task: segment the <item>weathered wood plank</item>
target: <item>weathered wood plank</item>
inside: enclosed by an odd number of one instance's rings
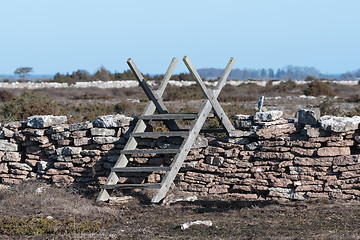
[[[180,151],[180,149],[136,149],[132,150],[123,150],[122,149],[121,154],[127,155],[134,154],[170,154],[179,153]]]
[[[112,185],[103,185],[102,188],[105,189],[124,189],[141,188],[160,188],[161,186],[161,184],[114,184]]]
[[[152,115],[140,116],[139,119],[146,120],[156,120],[179,119],[185,119],[187,120],[196,119],[198,115],[197,113],[181,113],[183,114],[177,113],[169,113],[165,114],[160,114]]]
[[[188,131],[179,131],[175,132],[152,132],[134,133],[130,134],[130,136],[135,137],[145,138],[162,137],[176,137],[187,136],[189,134]]]
[[[116,172],[152,172],[165,171],[169,171],[170,169],[170,167],[156,167],[152,166],[150,167],[131,167],[115,168],[115,167],[111,169],[111,171]]]

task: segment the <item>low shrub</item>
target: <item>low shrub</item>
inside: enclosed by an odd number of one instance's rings
[[[335,96],[335,92],[328,82],[327,83],[319,81],[315,81],[310,83],[309,83],[307,88],[304,90],[304,94],[308,96],[318,96],[322,95],[326,96],[331,97]]]
[[[61,107],[52,99],[47,96],[40,96],[39,94],[32,92],[24,92],[20,97],[16,97],[9,101],[5,103],[1,108],[1,113],[3,120],[23,120],[30,116],[35,115],[59,115],[61,112]]]
[[[6,90],[0,90],[0,102],[5,102],[10,100],[14,98],[15,97],[14,93]]]

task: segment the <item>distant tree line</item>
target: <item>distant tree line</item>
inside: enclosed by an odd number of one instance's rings
[[[112,73],[104,67],[102,65],[94,74],[90,74],[87,70],[78,70],[71,73],[72,74],[66,73],[67,74],[56,73],[53,78],[52,82],[69,83],[81,82],[94,81],[107,81],[130,80],[134,80],[136,79],[131,70],[127,70],[121,73],[118,72]],[[190,74],[182,73],[178,74],[172,75],[172,79],[177,80],[193,80]],[[162,79],[165,75],[156,75],[142,74],[146,80],[157,80]]]
[[[356,70],[351,72],[347,72],[340,75],[340,78],[343,79],[349,80],[353,80],[357,79],[357,81],[360,77],[360,69],[358,69]]]
[[[272,68],[264,69],[266,68],[258,69],[250,69],[246,68],[242,69],[233,69],[229,75],[229,79],[236,79],[241,80],[252,79],[267,80],[271,79],[290,80],[302,80],[309,76],[320,77],[321,73],[313,67],[302,67],[289,65],[283,68],[275,70]],[[222,69],[208,68],[206,69],[199,69],[198,71],[201,76],[205,78],[215,78],[220,77],[223,71]]]
[[[252,69],[248,68],[240,69],[237,68],[232,70],[229,76],[229,79],[244,80],[250,79],[263,80],[279,79],[280,80],[303,80],[310,76],[315,78],[330,79],[338,78],[337,76],[331,75],[327,75],[320,73],[320,71],[313,67],[304,67],[289,65],[288,66],[274,70],[273,68]],[[102,65],[94,74],[90,74],[87,70],[79,70],[75,71],[70,74],[68,73],[64,74],[58,73],[55,74],[52,81],[63,83],[73,83],[83,81],[104,81],[127,80],[135,80],[135,77],[131,71],[127,70],[121,73],[119,72],[112,73],[104,67]],[[205,79],[217,79],[222,75],[223,69],[211,68],[204,68],[198,70],[201,77]],[[360,69],[352,72],[347,72],[340,75],[339,79],[354,80],[360,77]],[[178,80],[190,81],[194,80],[190,73],[180,73],[172,75],[171,79]],[[164,75],[156,75],[142,74],[146,80],[161,80]]]

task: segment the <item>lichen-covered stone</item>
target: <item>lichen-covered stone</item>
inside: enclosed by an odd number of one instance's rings
[[[128,126],[133,119],[134,118],[128,117],[124,116],[126,115],[119,114],[115,114],[117,115],[112,115],[100,116],[94,121],[94,125],[98,127],[106,128],[109,127],[121,127]]]
[[[34,116],[28,117],[27,121],[27,125],[28,127],[37,128],[46,128],[51,126],[63,124],[67,122],[67,118],[66,116],[62,116],[44,115],[38,115]]]
[[[18,145],[16,143],[12,143],[7,140],[0,140],[0,151],[18,151]]]
[[[283,114],[283,112],[282,111],[274,110],[273,111],[261,112],[256,112],[254,115],[254,121],[259,122],[265,122],[274,121],[280,119]]]
[[[93,123],[88,121],[86,122],[76,123],[69,125],[69,129],[71,132],[75,131],[84,130],[91,129],[93,127]]]
[[[324,116],[320,118],[320,122],[321,128],[328,131],[339,132],[345,132],[349,131],[356,130],[359,128],[360,120],[360,116],[348,117],[342,117],[328,116]]]
[[[114,136],[115,134],[115,129],[98,128],[92,128],[90,131],[92,136]]]
[[[11,168],[13,168],[26,171],[31,171],[32,169],[32,167],[31,167],[25,163],[13,162],[9,162],[8,165]]]
[[[68,147],[62,147],[57,149],[56,151],[57,155],[77,155],[81,153],[82,149],[81,147],[72,147],[66,146]]]

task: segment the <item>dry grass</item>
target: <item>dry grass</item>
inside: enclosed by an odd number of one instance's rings
[[[45,218],[51,215],[54,220],[69,219],[76,219],[76,221],[99,222],[100,229],[93,229],[86,232],[61,232],[57,234],[19,235],[0,235],[0,239],[310,239],[359,239],[360,231],[358,227],[360,223],[360,202],[339,202],[327,200],[321,200],[310,202],[292,202],[285,204],[231,200],[212,200],[202,199],[192,203],[180,203],[169,206],[153,205],[149,203],[149,199],[140,192],[134,193],[135,199],[131,202],[116,206],[96,203],[94,195],[70,188],[54,188],[38,182],[31,182],[0,190],[0,220],[10,217],[17,219],[32,218]],[[197,220],[212,220],[213,227],[195,226],[183,231],[179,227],[182,223]],[[38,188],[42,189],[41,193],[36,192]]]

